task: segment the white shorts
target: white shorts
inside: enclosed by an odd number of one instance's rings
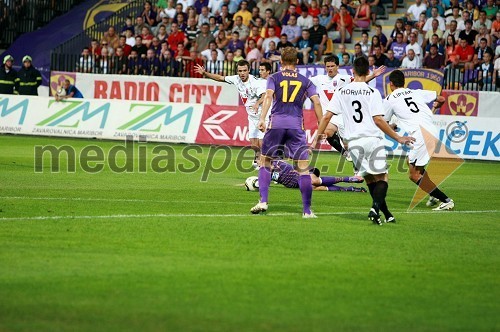
[[[359,170],[358,174],[363,177],[369,174],[375,175],[378,174],[383,174],[387,173],[387,165],[386,161],[387,153],[383,138],[377,137],[364,137],[348,141],[348,149],[351,157],[354,164]]]
[[[435,151],[436,145],[436,138],[431,135],[423,135],[420,131],[413,133],[409,133],[411,137],[412,135],[416,140],[413,145],[412,149],[409,150],[408,155],[408,160],[410,164],[415,164],[415,166],[426,166],[430,161],[431,157]]]
[[[343,119],[341,115],[336,115],[334,114],[330,120],[330,123],[334,125],[338,128],[338,133],[341,138],[344,137],[344,128]]]
[[[258,128],[258,126],[259,118],[248,117],[248,138],[251,139],[257,138],[258,139],[263,139],[265,133],[260,131]]]

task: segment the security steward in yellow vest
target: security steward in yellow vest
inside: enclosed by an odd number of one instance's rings
[[[16,81],[18,81],[17,72],[12,68],[14,59],[11,55],[6,55],[3,60],[3,65],[0,69],[0,94],[18,94],[15,90]]]
[[[42,77],[39,71],[32,66],[32,59],[29,55],[23,56],[23,67],[19,70],[17,74],[18,80],[16,84],[16,88],[17,92],[21,95],[31,95],[38,96],[38,88],[42,82]]]

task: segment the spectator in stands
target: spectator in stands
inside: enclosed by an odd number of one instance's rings
[[[483,64],[485,60],[484,57],[485,54],[488,53],[492,55],[494,54],[494,52],[492,48],[487,45],[487,41],[485,37],[479,40],[478,46],[475,50],[475,53],[473,59],[473,63],[474,67],[477,67]]]
[[[420,58],[417,56],[416,56],[414,51],[412,50],[414,49],[410,49],[407,54],[407,55],[402,61],[401,68],[403,68],[416,69],[421,68]]]
[[[215,41],[215,38],[211,35],[209,31],[209,27],[208,23],[204,23],[201,28],[201,31],[195,39],[194,41],[194,45],[197,53],[201,53],[203,51],[208,48],[209,44],[211,41]]]
[[[250,33],[249,37],[247,39],[246,43],[249,44],[247,43],[251,40],[255,41],[256,45],[256,46],[259,50],[261,49],[264,38],[261,35],[257,26],[253,26]],[[248,48],[248,45],[246,45],[246,48]]]
[[[160,43],[167,40],[168,36],[165,25],[162,24],[158,29],[158,31],[156,35],[157,38],[159,39]]]
[[[369,64],[370,72],[372,72],[376,69],[376,65],[375,64],[376,60],[374,55],[370,55],[369,57],[368,55],[368,60]]]
[[[228,76],[235,75],[236,73],[236,63],[234,60],[234,53],[230,51],[226,55],[226,59],[223,64],[222,75],[224,76]]]
[[[277,18],[279,22],[283,22],[282,21],[288,10],[289,4],[290,3],[286,0],[279,0],[276,2],[275,0],[274,5],[274,14],[275,18]]]
[[[346,46],[343,44],[339,44],[338,47],[337,53],[336,55],[340,62],[341,60],[342,62],[342,58],[345,53],[349,54],[346,49]],[[350,62],[352,62],[351,60]]]
[[[477,31],[472,29],[472,21],[468,19],[465,23],[465,30],[464,30],[459,33],[459,39],[461,40],[465,40],[468,45],[474,45],[475,39],[475,38],[478,33]]]
[[[305,2],[304,3],[308,8],[308,14],[314,18],[314,17],[318,17],[320,13],[320,8],[317,1],[315,0],[310,0],[309,3]]]
[[[153,38],[154,38],[153,34],[151,32],[150,28],[146,27],[144,27],[141,35],[143,44],[148,48],[151,46]]]
[[[414,2],[416,3],[411,5],[408,9],[406,13],[406,19],[410,21],[414,21],[415,22],[419,20],[420,15],[422,12],[426,12],[427,8],[427,7],[426,3],[422,3],[422,0],[417,0]]]
[[[449,35],[451,35],[456,39],[454,40],[458,40],[460,31],[457,28],[457,21],[453,20],[450,22],[449,29],[446,30],[443,35],[443,41],[445,41],[447,40]]]
[[[280,26],[278,25],[277,21],[274,17],[270,17],[268,21],[264,27],[261,32],[261,35],[265,38],[269,37],[268,30],[271,26],[272,27],[275,29],[275,34],[276,36],[280,36],[282,32],[282,30]]]
[[[230,31],[228,30],[232,29],[233,19],[233,15],[229,13],[228,6],[226,5],[222,5],[221,9],[221,13],[217,20],[219,24],[223,24],[225,29],[225,30]]]
[[[281,53],[284,48],[287,47],[294,47],[294,46],[289,40],[288,42],[288,37],[286,34],[282,34],[280,37],[280,42],[276,45],[277,51]]]
[[[369,56],[370,55],[371,47],[371,43],[369,40],[368,32],[364,31],[362,33],[362,38],[359,44],[361,45],[361,49],[363,53],[365,56]]]
[[[329,7],[326,5],[322,5],[321,8],[320,14],[318,17],[320,21],[320,25],[324,26],[327,30],[328,32],[332,26],[332,19],[333,17],[330,11],[329,12]]]
[[[402,19],[397,19],[394,25],[394,27],[389,36],[388,44],[391,44],[396,38],[398,32],[402,33],[403,35],[404,31],[404,24]]]
[[[189,17],[187,21],[187,26],[184,32],[188,40],[188,44],[191,46],[197,36],[200,32],[195,18]]]
[[[419,59],[423,57],[423,54],[421,46],[417,43],[417,40],[416,33],[411,33],[410,36],[410,43],[406,46],[405,50],[406,56],[411,48],[414,52],[414,53]]]
[[[296,47],[298,52],[298,57],[302,64],[307,64],[314,59],[311,55],[312,45],[312,44],[310,40],[310,35],[309,30],[305,29],[303,30],[302,31],[302,35],[298,42]]]
[[[320,25],[318,17],[313,17],[313,26],[309,30],[312,47],[312,53],[316,52],[316,61],[319,62],[324,52],[327,39],[327,33],[326,28]]]
[[[239,49],[244,50],[245,46],[244,42],[239,38],[239,33],[236,31],[232,33],[232,37],[226,48],[226,53],[229,51],[235,53],[237,49]]]
[[[187,4],[185,7],[184,4],[180,2],[182,1],[177,1],[177,3],[175,9],[174,17],[172,18],[172,22],[175,23],[177,23],[178,15],[180,14],[184,16],[184,20],[187,20],[188,17],[187,12]],[[186,12],[185,13],[184,8],[186,8]]]
[[[370,54],[373,54],[373,50],[375,46],[379,46],[381,49],[382,53],[385,53],[385,47],[381,44],[379,39],[378,36],[374,35],[372,38],[370,52]]]
[[[430,44],[430,41],[433,35],[437,35],[440,41],[442,39],[443,35],[443,30],[440,29],[438,25],[439,25],[438,21],[434,19],[432,22],[432,24],[431,29],[427,30],[425,35],[424,38],[423,47],[426,47],[429,42]]]
[[[484,54],[484,62],[479,66],[478,79],[478,84],[480,89],[483,90],[489,91],[493,90],[493,86],[494,70],[493,55],[488,52]]]
[[[173,52],[177,51],[177,46],[179,43],[183,43],[185,47],[188,43],[188,39],[184,33],[185,32],[179,31],[177,23],[172,23],[171,27],[172,31],[167,40],[169,44],[171,49]]]
[[[333,22],[336,26],[336,31],[332,32],[329,36],[332,40],[340,39],[340,43],[345,43],[346,41],[351,39],[353,28],[353,22],[352,18],[348,12],[347,7],[348,6],[342,5],[340,7],[340,12],[334,15]]]
[[[406,56],[406,48],[407,44],[403,42],[403,34],[401,33],[397,33],[396,38],[396,40],[391,44],[390,49],[392,51],[395,58],[400,61]]]
[[[493,83],[496,86],[497,90],[500,88],[500,57],[499,57],[495,60],[494,64],[494,68]]]
[[[367,57],[362,51],[361,45],[360,43],[356,43],[354,46],[354,48],[353,61],[360,57],[364,57],[367,58]]]
[[[385,61],[384,65],[389,68],[399,68],[401,65],[401,61],[395,57],[395,54],[393,50],[391,49],[390,48],[387,52],[387,58]]]
[[[365,1],[367,0],[360,0],[360,3],[356,10],[353,21],[355,26],[365,29],[370,28],[371,12],[370,5]]]
[[[135,46],[132,47],[132,50],[135,50],[137,53],[138,57],[142,59],[146,57],[147,55],[147,49],[148,49],[142,42],[142,38],[139,34],[139,36],[136,36],[136,42]]]
[[[113,65],[116,74],[127,74],[127,70],[128,56],[124,54],[124,49],[120,46],[118,46],[115,52],[115,55],[113,59]]]
[[[492,45],[496,43],[500,38],[500,9],[496,14],[496,19],[493,21],[491,31],[492,41]]]
[[[132,31],[130,30],[125,30],[126,44],[130,46],[131,47],[135,46],[135,36],[134,36]]]
[[[123,33],[127,30],[131,30],[133,35],[135,32],[135,28],[133,24],[132,19],[129,15],[125,20],[125,25],[122,27],[121,32]]]
[[[252,14],[248,9],[248,1],[244,0],[243,0],[240,5],[240,10],[235,13],[234,16],[234,17],[241,16],[242,18],[243,24],[248,27],[250,22],[252,18]]]
[[[145,1],[143,11],[141,15],[145,23],[151,27],[152,26],[156,25],[156,21],[157,15],[156,11],[152,8],[152,3],[149,1]]]
[[[263,56],[261,52],[257,49],[256,44],[254,40],[249,40],[248,45],[248,49],[246,55],[246,59],[251,65],[252,70],[253,68],[253,74],[256,74],[256,70],[257,66],[252,64],[255,63],[259,63],[262,59]]]
[[[269,27],[268,32],[269,33],[269,37],[265,38],[262,44],[262,53],[268,52],[269,50],[269,44],[272,40],[277,46],[277,43],[281,40],[275,35],[275,31],[273,27]]]
[[[212,51],[216,51],[217,53],[217,60],[220,61],[224,61],[225,57],[223,52],[219,49],[218,49],[215,41],[210,41],[208,48],[200,53],[201,57],[203,60],[207,60],[211,58],[211,53]]]
[[[134,27],[134,33],[136,36],[141,34],[142,33],[142,29],[145,27],[149,28],[149,26],[148,24],[144,22],[144,18],[141,16],[137,16],[136,19],[136,23]]]
[[[284,26],[282,30],[282,34],[286,34],[288,36],[288,40],[293,44],[296,45],[296,44],[301,36],[301,29],[297,24],[297,19],[296,17],[292,15],[288,20],[288,24]]]
[[[185,60],[185,69],[186,77],[197,78],[202,78],[203,76],[196,72],[195,69],[195,65],[204,65],[204,63],[200,56],[193,47],[190,50],[190,58]]]
[[[486,17],[488,16],[484,10],[481,10],[479,13],[479,18],[475,21],[474,22],[473,27],[475,30],[479,30],[479,27],[484,24],[486,26],[488,34],[489,33],[490,33],[492,25],[492,21]]]
[[[84,47],[82,51],[81,56],[78,63],[76,65],[76,71],[82,73],[89,73],[93,72],[94,64],[94,59],[97,57],[92,56],[88,47]]]
[[[128,71],[128,75],[139,75],[141,71],[142,65],[142,61],[141,57],[139,57],[137,50],[132,49],[129,59],[127,67]]]
[[[287,11],[281,20],[282,25],[286,25],[290,24],[288,22],[291,16],[295,17],[297,20],[300,15],[297,11],[297,5],[292,3],[290,3]]]
[[[101,49],[101,54],[97,59],[95,64],[95,68],[94,72],[102,74],[110,74],[112,71],[112,65],[111,56],[108,50],[106,47]]]
[[[209,1],[210,0],[195,0],[193,6],[195,9],[197,14],[202,14],[203,10],[203,8],[206,8],[206,13],[208,16],[209,18],[210,14],[210,13],[208,9]],[[208,24],[208,19],[207,22]]]
[[[230,41],[226,36],[226,31],[222,30],[219,30],[219,32],[215,41],[217,45],[217,48],[221,50],[221,51],[225,51]]]
[[[340,66],[346,67],[347,66],[352,66],[351,57],[349,53],[344,53],[340,61]]]
[[[149,49],[153,50],[155,53],[157,57],[161,54],[161,44],[160,40],[156,37],[154,37],[152,41],[152,43]]]
[[[481,39],[485,39],[487,43],[487,46],[491,46],[492,45],[492,41],[491,36],[487,31],[486,27],[483,23],[479,28],[479,31],[475,38],[474,46],[478,47]]]
[[[350,1],[352,0],[341,0],[341,5],[345,5],[348,12],[351,17],[354,17],[356,10],[355,6],[354,5],[353,7],[354,3]]]
[[[181,11],[185,10],[187,13],[187,8],[193,5],[194,4],[194,0],[177,0],[176,2],[178,7],[180,5],[182,6]],[[176,10],[178,10],[177,6],[176,8]],[[187,20],[187,17],[186,18]]]
[[[210,20],[210,13],[208,7],[205,6],[201,8],[201,13],[199,13],[198,18],[198,26],[201,27],[202,25],[202,24],[206,23],[208,24]],[[201,0],[196,0],[199,1]]]
[[[147,52],[147,56],[144,60],[142,66],[142,73],[143,75],[152,76],[159,76],[160,68],[160,64],[155,52],[151,49],[150,48]]]
[[[158,15],[162,20],[164,17],[168,17],[169,19],[173,19],[175,16],[175,11],[176,13],[175,6],[175,0],[168,0],[166,7],[162,8],[158,8]]]
[[[114,53],[114,49],[107,44],[109,43],[105,40],[104,40],[100,42],[101,50],[101,54],[102,56],[102,52],[106,49],[107,51],[107,55],[113,55]]]
[[[465,12],[466,10],[469,14],[470,15],[466,18],[464,18],[464,22],[466,19],[470,19],[474,21],[478,19],[479,15],[479,8],[475,5],[474,1],[470,0],[466,2],[466,6],[464,10]],[[459,27],[460,29],[460,24]]]
[[[103,40],[107,41],[108,44],[113,50],[117,48],[119,44],[119,39],[118,35],[117,35],[114,27],[112,26],[111,25],[108,29],[108,30],[104,35]]]
[[[435,45],[438,49],[438,54],[443,55],[444,57],[445,51],[444,46],[439,42],[439,38],[438,35],[434,34],[431,38],[431,39],[430,43],[426,46],[425,51],[425,56],[426,56],[430,53],[430,49],[432,45]]]
[[[375,58],[375,65],[378,67],[380,67],[384,65],[387,58],[388,57],[384,54],[383,54],[380,46],[375,46],[373,50],[374,54],[373,55]]]
[[[468,11],[464,10],[463,12],[462,10],[462,19],[461,21],[457,21],[457,29],[461,31],[465,30],[465,22],[470,19],[470,13]]]
[[[436,44],[431,44],[429,50],[429,51],[426,55],[423,62],[423,68],[436,69],[443,69],[445,65],[445,57],[443,54],[439,54],[438,51],[438,45]]]
[[[486,12],[487,16],[487,18],[493,21],[494,20],[495,20],[496,13],[498,12],[498,7],[495,3],[494,0],[487,0],[487,4],[481,9]]]
[[[209,19],[209,30],[211,34],[215,37],[216,37],[219,27],[217,23],[217,21],[215,17],[211,16]]]
[[[307,6],[303,5],[301,9],[301,14],[297,19],[297,25],[302,29],[309,29],[313,24],[313,17],[308,13]]]
[[[18,94],[23,95],[27,95],[38,96],[38,88],[42,82],[42,77],[39,71],[32,66],[32,59],[29,55],[23,56],[23,65],[17,73],[17,77],[15,80],[15,90]],[[8,80],[4,81],[5,77],[0,72],[0,78],[1,82],[8,82]],[[4,67],[3,72],[5,72],[6,67]]]
[[[120,47],[125,56],[128,57],[130,54],[132,47],[126,43],[126,36],[122,35],[120,35],[117,48]],[[116,54],[116,51],[115,52]]]
[[[441,17],[445,16],[444,15],[444,8],[440,5],[438,0],[430,0],[430,4],[426,10],[426,16],[429,18],[434,17],[431,10],[436,9],[437,15]]]
[[[465,39],[460,39],[458,47],[456,49],[456,59],[455,57],[454,67],[469,69],[473,69],[474,66],[472,62],[474,54],[474,48],[470,45],[469,45]]]
[[[426,33],[431,30],[438,31],[436,30],[441,30],[443,33],[446,29],[446,25],[444,19],[440,16],[438,16],[437,11],[434,7],[432,10],[432,17],[427,19],[427,20],[423,28],[424,32],[425,33]]]
[[[174,59],[173,59],[171,51],[166,47],[162,47],[162,54],[161,54],[159,59],[160,63],[160,75],[163,76],[173,76],[174,74]],[[167,42],[163,44],[167,45]]]
[[[383,4],[382,0],[368,0],[369,6],[370,4],[371,15],[371,19],[372,25],[374,25],[378,17],[385,15],[385,8]]]
[[[273,41],[269,43],[269,51],[266,52],[262,58],[261,61],[265,63],[266,62],[271,63],[280,61],[281,57],[281,53],[277,48],[277,46]]]
[[[234,60],[235,62],[239,62],[240,60],[244,60],[243,51],[244,50],[239,48],[234,51]]]
[[[187,19],[184,18],[184,15],[178,13],[176,22],[177,24],[179,32],[180,31],[185,32],[185,31],[187,27]]]
[[[452,21],[456,21],[456,22],[458,26],[458,22],[462,21],[462,17],[460,12],[460,8],[457,6],[452,8],[452,13],[450,16],[446,17],[445,24],[446,22],[446,29],[449,29]]]
[[[243,19],[242,17],[238,15],[239,16],[235,16],[234,23],[232,30],[232,32],[238,32],[238,33],[240,40],[244,42],[248,38],[249,34],[249,27],[243,24]]]
[[[375,31],[374,36],[376,36],[379,38],[380,42],[384,49],[388,48],[387,47],[388,40],[386,36],[382,31],[382,26],[378,24],[376,24],[375,27]]]
[[[90,49],[89,47],[90,55],[95,58],[101,54],[101,47],[96,39],[93,39],[91,42]]]
[[[447,66],[456,62],[457,54],[456,52],[457,48],[456,40],[453,35],[449,35],[446,40],[445,61],[445,63]]]
[[[262,18],[264,18],[264,15],[267,9],[270,9],[274,14],[275,9],[275,5],[274,5],[273,1],[269,0],[262,0],[257,3],[256,8],[260,9],[259,10],[259,12]]]

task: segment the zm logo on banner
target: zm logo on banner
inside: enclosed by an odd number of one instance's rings
[[[35,125],[40,126],[57,127],[78,128],[80,121],[84,122],[100,114],[100,123],[99,128],[103,129],[107,120],[110,107],[110,103],[105,103],[99,106],[95,109],[91,111],[91,105],[89,101],[67,101],[63,103],[59,103],[51,99],[48,104],[48,109],[63,107],[54,114]],[[92,105],[93,108],[95,105]]]
[[[477,116],[478,112],[478,92],[474,92],[454,91],[445,90],[442,94],[448,101],[441,107],[440,114],[445,115],[475,116]]]
[[[129,111],[131,112],[140,113],[136,117],[119,127],[118,130],[127,130],[153,132],[161,132],[162,126],[166,126],[178,120],[185,122],[182,128],[182,133],[188,133],[189,128],[193,114],[193,107],[189,107],[181,111],[174,110],[172,106],[143,104],[132,104]],[[159,119],[161,122],[155,121]],[[147,126],[153,124],[151,127]]]

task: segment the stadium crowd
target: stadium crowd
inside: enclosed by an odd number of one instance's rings
[[[391,31],[383,31],[377,20],[385,11],[382,0],[173,0],[159,0],[155,3],[145,1],[143,10],[134,17],[128,17],[121,27],[110,26],[101,40],[92,40],[91,44],[84,47],[75,66],[74,71],[88,73],[196,77],[201,77],[194,69],[196,64],[203,64],[209,72],[222,75],[234,75],[237,61],[245,59],[251,63],[251,74],[258,75],[258,65],[262,62],[271,63],[276,71],[279,62],[281,50],[287,46],[295,46],[299,53],[300,65],[320,62],[324,54],[337,54],[341,66],[350,66],[357,57],[367,57],[372,68],[384,65],[391,68],[413,68],[448,69],[459,77],[464,71],[473,73],[472,81],[484,86],[498,87],[500,67],[500,13],[494,0],[416,0],[395,23]],[[346,43],[352,43],[354,30],[362,31],[361,40],[354,44],[352,52],[346,49]],[[392,2],[394,11],[397,1]]]

